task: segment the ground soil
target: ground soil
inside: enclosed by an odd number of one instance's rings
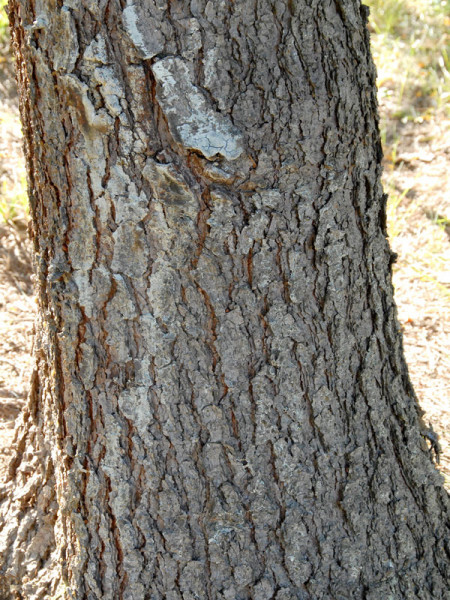
[[[442,118],[436,120],[405,124],[402,128],[394,164],[387,160],[385,170],[385,187],[394,197],[403,196],[391,218],[395,219],[391,226],[391,247],[399,255],[394,270],[395,295],[399,318],[403,331],[405,352],[412,381],[426,420],[439,435],[442,452],[440,466],[445,478],[446,486],[450,491],[450,245],[450,120]]]
[[[27,223],[24,215],[8,222],[0,217],[0,477],[2,477],[12,452],[12,444],[15,421],[26,398],[31,364],[31,354],[35,302],[34,304],[32,278],[31,251],[27,233]],[[1,49],[0,58],[0,192],[2,205],[5,201],[5,197],[14,186],[23,167],[22,145],[17,102],[17,92],[15,87],[11,59]]]
[[[31,276],[31,252],[25,236],[26,231],[19,231],[15,228],[0,224],[0,477],[11,455],[15,420],[19,413],[26,397],[31,366],[31,356],[34,310],[33,286]]]
[[[395,159],[386,160],[385,186],[392,196],[400,197],[391,228],[391,246],[399,255],[394,275],[399,318],[403,329],[405,349],[411,377],[425,416],[439,435],[442,448],[441,468],[450,490],[450,407],[448,401],[450,389],[450,232],[448,224],[450,220],[450,151],[449,138],[450,120],[440,119],[403,125]],[[26,221],[20,217],[6,223],[0,223],[0,479],[3,474],[12,451],[14,424],[26,397],[31,366],[31,356],[35,305],[33,295],[31,250],[27,235]],[[22,168],[21,145],[16,95],[12,82],[10,65],[2,63],[0,79],[0,183],[17,176],[17,170]],[[381,104],[382,112],[389,109]]]

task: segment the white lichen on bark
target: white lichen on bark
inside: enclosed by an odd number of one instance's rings
[[[142,16],[138,13],[136,5],[131,2],[124,10],[122,14],[122,20],[126,31],[142,59],[150,59],[162,51],[164,46],[164,39],[159,30],[156,20],[149,17],[142,23]]]
[[[158,83],[157,94],[157,99],[167,120],[170,131],[175,140],[187,149],[196,150],[211,160],[215,155],[220,155],[229,160],[236,160],[244,151],[244,141],[241,132],[233,125],[229,116],[217,112],[207,100],[204,94],[193,83],[188,64],[183,59],[176,57],[168,57],[158,61],[151,68]]]

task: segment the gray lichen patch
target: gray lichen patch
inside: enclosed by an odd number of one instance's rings
[[[150,59],[159,53],[164,49],[164,38],[160,31],[159,23],[152,17],[141,14],[140,8],[133,4],[129,4],[124,10],[122,14],[122,22],[129,37],[138,52],[140,57],[144,59]]]
[[[82,343],[80,346],[81,353],[80,370],[80,377],[86,390],[90,390],[94,386],[95,374],[96,370],[98,366],[98,361],[93,348],[90,344]]]
[[[68,237],[69,241],[68,246],[68,251],[70,263],[72,268],[87,271],[92,267],[95,257],[95,238],[96,234],[94,224],[94,213],[91,206],[88,192],[86,189],[86,184],[88,172],[86,167],[81,160],[77,159],[71,162],[71,166],[73,173],[74,190],[71,199],[72,221],[73,226],[70,230]]]
[[[233,221],[236,217],[236,213],[231,199],[225,194],[215,191],[211,192],[212,208],[210,216],[207,222],[210,229],[210,236],[211,240],[218,243],[221,252],[221,244],[233,230]]]
[[[120,115],[123,111],[121,104],[121,100],[125,98],[125,93],[123,87],[119,81],[113,67],[104,66],[96,68],[93,73],[93,80],[99,87],[99,91],[103,99],[108,112],[114,117]]]
[[[262,240],[264,236],[264,232],[268,225],[270,220],[268,216],[260,211],[250,217],[249,225],[243,228],[239,238],[238,250],[245,255],[250,250],[256,240]]]
[[[276,209],[280,205],[283,200],[283,196],[278,189],[270,189],[266,190],[263,190],[258,193],[254,195],[253,200],[257,208],[261,210],[261,207],[271,209]]]
[[[199,22],[196,18],[189,18],[180,20],[179,23],[182,28],[180,31],[182,37],[184,49],[182,51],[183,58],[187,60],[194,60],[202,46],[202,40]]]
[[[108,304],[108,310],[113,310],[120,314],[122,319],[132,319],[137,315],[136,307],[133,301],[134,299],[128,288],[124,279],[121,275],[115,274],[113,277],[115,285],[115,294]]]
[[[89,281],[89,273],[87,270],[75,269],[73,273],[73,280],[76,286],[78,294],[78,299],[80,306],[82,306],[87,317],[91,318],[93,314],[94,300],[94,296],[92,287]]]
[[[70,73],[74,68],[78,55],[78,40],[75,25],[69,9],[64,7],[59,11],[54,11],[52,17],[56,22],[54,27],[59,29],[60,34],[53,39],[53,53],[54,57],[53,64],[53,70]]]
[[[248,339],[248,335],[245,330],[242,312],[238,307],[228,312],[222,320],[217,333],[216,346],[221,357],[225,383],[232,390],[238,388],[248,375],[248,363],[250,355],[250,347]]]
[[[224,57],[218,46],[214,46],[210,49],[205,51],[204,64],[204,85],[213,95],[216,99],[220,110],[229,110],[233,107],[231,88],[232,90],[232,79],[230,75],[231,65],[228,59]]]
[[[183,59],[174,57],[167,57],[155,63],[152,67],[153,72],[158,84],[157,89],[157,99],[167,119],[170,131],[175,140],[186,148],[198,151],[209,159],[221,154],[226,160],[235,160],[244,152],[243,137],[240,131],[234,127],[229,117],[215,111],[201,92],[192,82],[188,66]]]
[[[105,38],[99,33],[91,42],[84,51],[83,58],[85,61],[94,63],[103,64],[103,65],[108,64],[108,57]]]
[[[119,396],[118,403],[121,411],[124,416],[133,423],[142,439],[146,439],[148,436],[148,427],[154,419],[148,399],[148,389],[145,387],[134,387],[123,391]]]
[[[180,281],[176,271],[166,261],[160,260],[154,266],[150,283],[150,287],[147,292],[149,301],[155,316],[159,318],[164,322],[169,323],[174,323],[177,319],[178,308],[175,301],[180,295]]]
[[[148,250],[143,229],[138,225],[128,221],[121,224],[113,234],[114,240],[114,253],[112,263],[113,272],[125,274],[132,277],[140,277],[145,273],[148,267]]]

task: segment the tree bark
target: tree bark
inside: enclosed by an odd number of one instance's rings
[[[10,14],[21,98],[40,312],[30,396],[16,435],[17,451],[2,493],[0,599],[145,600],[448,599],[447,496],[435,467],[404,360],[391,283],[392,256],[386,237],[374,70],[366,27],[367,9],[356,0],[137,0],[133,3],[99,0],[10,0]]]

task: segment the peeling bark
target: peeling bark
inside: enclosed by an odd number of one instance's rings
[[[214,0],[137,0],[133,3],[98,0],[10,0],[10,15],[21,97],[40,311],[31,392],[16,435],[17,451],[3,489],[0,523],[1,599],[147,600],[448,599],[448,499],[424,438],[419,408],[407,374],[391,284],[391,254],[386,237],[374,73],[366,27],[366,9],[355,0]]]

